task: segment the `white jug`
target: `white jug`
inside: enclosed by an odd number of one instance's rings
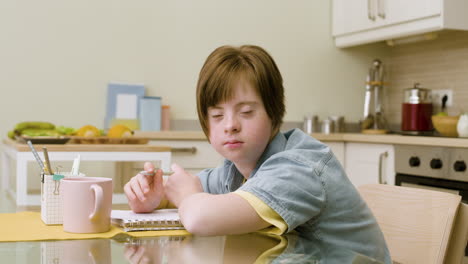
[[[459,137],[468,137],[468,113],[466,113],[461,115],[460,116],[457,125],[457,130]]]

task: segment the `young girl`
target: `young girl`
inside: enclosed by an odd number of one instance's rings
[[[171,167],[174,172],[163,185],[161,170],[157,171],[154,177],[138,174],[126,184],[125,191],[131,208],[136,212],[147,212],[167,206],[167,200],[178,207],[182,222],[189,232],[199,235],[220,235],[246,233],[266,229],[270,232],[281,234],[295,230],[314,238],[345,247],[387,263],[391,262],[383,235],[374,217],[349,180],[330,148],[297,129],[283,133],[279,131],[285,111],[283,81],[275,62],[265,50],[257,46],[244,46],[238,47],[224,46],[217,49],[210,54],[201,70],[197,87],[197,106],[200,123],[210,143],[226,160],[217,168],[204,170],[197,175],[191,175],[175,164]],[[145,163],[145,170],[151,173],[155,169],[150,163]]]

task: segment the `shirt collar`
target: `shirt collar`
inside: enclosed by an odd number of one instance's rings
[[[287,142],[286,136],[282,133],[278,132],[275,136],[270,142],[263,153],[260,157],[255,168],[252,172],[249,178],[254,177],[260,166],[269,158],[275,154],[284,150]],[[244,178],[242,175],[231,161],[226,160],[224,165],[227,170],[226,184],[226,188],[230,191],[234,191],[241,186]]]
[[[255,174],[261,165],[269,158],[275,154],[280,152],[284,150],[287,142],[287,140],[284,134],[280,132],[278,132],[272,140],[267,146],[265,150],[259,159],[255,168],[252,172],[249,178],[255,175]]]

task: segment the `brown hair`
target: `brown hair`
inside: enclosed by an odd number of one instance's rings
[[[227,46],[222,46],[214,50],[207,58],[200,72],[196,91],[197,101],[197,110],[201,126],[206,136],[209,137],[208,116],[208,108],[231,99],[234,94],[236,85],[239,80],[245,80],[251,84],[261,98],[267,113],[272,123],[272,137],[279,131],[285,111],[283,82],[282,77],[278,68],[272,57],[261,47],[250,45],[244,45],[239,47]]]

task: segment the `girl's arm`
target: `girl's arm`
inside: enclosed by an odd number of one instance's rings
[[[271,225],[260,217],[255,210],[245,199],[238,195],[233,193],[215,195],[206,193],[197,193],[189,196],[182,200],[179,206],[179,212],[183,225],[189,232],[197,235],[212,236],[218,235],[237,234],[253,232],[267,227]]]
[[[204,192],[199,177],[186,172],[178,164],[173,164],[171,168],[174,172],[168,179],[165,185],[165,192],[166,198],[179,208],[179,214],[183,223],[185,228],[191,233],[199,235],[214,235],[237,234],[252,232],[262,229],[271,225],[262,219],[248,201],[238,195],[233,193],[223,194],[210,194]]]

